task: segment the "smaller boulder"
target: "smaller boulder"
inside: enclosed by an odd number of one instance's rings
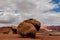
[[[14,34],[17,34],[17,27],[15,26],[11,26],[11,30],[12,30]]]

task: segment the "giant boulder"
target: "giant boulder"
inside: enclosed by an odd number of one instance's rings
[[[37,31],[41,30],[40,29],[41,23],[37,20],[32,18],[24,21],[25,22],[27,22],[33,24]]]
[[[34,25],[30,24],[32,23],[23,22],[19,24],[17,28],[17,33],[23,37],[35,37],[36,31],[36,27],[35,29]]]

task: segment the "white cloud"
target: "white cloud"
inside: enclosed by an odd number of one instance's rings
[[[24,20],[30,18],[34,18],[40,21],[41,21],[42,25],[44,24],[45,25],[59,25],[60,23],[59,19],[60,21],[60,14],[59,13],[48,11],[50,10],[57,7],[58,4],[54,4],[50,2],[53,0],[17,0],[19,1],[15,0],[7,0],[3,1],[5,0],[0,0],[0,10],[2,10],[2,12],[0,12],[0,21],[4,21],[2,22],[0,22],[1,26],[5,25],[14,25],[15,23],[15,25]],[[15,12],[16,12],[16,13],[15,14]],[[9,23],[10,24],[8,24],[8,23]]]
[[[42,14],[41,20],[40,18],[42,24],[49,25],[60,25],[60,14],[59,13],[55,13],[51,14],[52,13],[45,13],[47,14]]]
[[[24,0],[26,1],[16,3],[19,10],[20,8],[20,11],[25,12],[29,12],[27,13],[31,12],[29,13],[36,12],[38,11],[39,13],[42,12],[47,11],[55,7],[56,7],[56,3],[55,5],[51,3],[50,4],[51,0],[30,0],[28,1]]]

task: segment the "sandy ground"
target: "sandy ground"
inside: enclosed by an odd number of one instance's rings
[[[0,40],[41,40],[39,39],[35,38],[37,39],[29,38],[21,38],[19,35],[15,34],[0,34]]]
[[[17,34],[0,34],[0,40],[56,40],[60,40],[60,36],[45,36],[40,34],[42,33],[38,33],[37,32],[36,37],[35,39],[33,38],[22,38]]]
[[[60,36],[48,36],[44,35],[43,36],[44,32],[37,32],[36,34],[36,38],[35,39],[33,38],[21,38],[21,36],[17,34],[13,34],[13,33],[10,28],[0,28],[0,40],[60,40]],[[7,34],[3,32],[5,32],[9,33]],[[45,34],[47,34],[46,32]]]

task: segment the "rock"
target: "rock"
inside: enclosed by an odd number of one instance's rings
[[[17,33],[21,35],[23,37],[35,37],[36,31],[35,27],[33,27],[35,26],[30,23],[24,22],[23,22],[19,24],[17,28]]]
[[[49,27],[45,25],[41,25],[40,30],[41,31],[45,32],[46,31],[52,31],[52,30],[47,28]]]
[[[34,25],[37,31],[41,30],[40,29],[41,23],[38,21],[32,18],[24,21],[25,22],[26,22],[30,23]]]
[[[17,27],[15,26],[11,26],[11,30],[12,30],[14,34],[17,34]]]

